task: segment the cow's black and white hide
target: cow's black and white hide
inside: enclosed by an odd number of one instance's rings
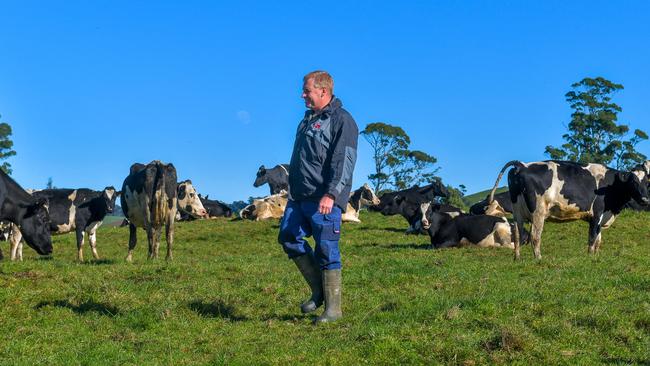
[[[342,222],[361,222],[359,219],[359,213],[361,209],[366,208],[372,205],[376,205],[380,203],[380,201],[368,184],[364,184],[364,185],[350,194],[350,198],[347,205],[346,212],[342,214]]]
[[[511,226],[505,218],[488,215],[471,215],[463,214],[452,217],[446,214],[434,211],[430,204],[426,203],[421,205],[422,218],[421,223],[422,227],[430,236],[432,248],[436,249],[469,245],[475,245],[481,247],[502,247],[513,248]]]
[[[204,206],[196,189],[193,185],[191,180],[185,180],[177,184],[177,209],[176,220],[181,221],[187,221],[202,218],[208,218],[208,213]]]
[[[99,259],[96,246],[97,236],[97,230],[101,225],[106,215],[114,211],[116,197],[120,194],[112,186],[100,191],[96,191],[84,188],[76,189],[48,189],[35,191],[31,194],[36,198],[47,200],[50,217],[50,229],[53,234],[64,234],[75,231],[76,237],[78,260],[83,262],[83,245],[87,234],[93,257]],[[22,260],[22,252],[21,235],[19,231],[14,230],[11,239],[11,260]]]
[[[545,220],[563,221],[582,220],[589,222],[589,233],[588,246],[590,254],[598,251],[601,243],[601,230],[610,226],[626,204],[632,199],[641,204],[645,205],[649,203],[648,192],[648,176],[650,172],[650,160],[628,172],[612,169],[600,164],[584,164],[562,161],[547,161],[528,163],[517,161],[510,161],[501,169],[491,195],[491,201],[500,179],[508,168],[513,167],[508,174],[509,191],[513,205],[513,216],[516,223],[515,238],[515,259],[520,257],[520,243],[519,232],[523,232],[524,222],[531,222],[531,241],[535,258],[541,259],[541,237]]]
[[[384,215],[394,215],[398,214],[405,218],[410,225],[406,232],[408,234],[413,233],[418,234],[423,232],[420,227],[421,215],[420,208],[421,204],[433,201],[436,196],[443,197],[448,197],[448,190],[439,182],[437,181],[429,185],[422,187],[415,186],[406,190],[395,192],[386,193],[380,197],[380,203],[369,207],[369,211],[376,211],[380,212]],[[437,208],[444,212],[448,212],[452,215],[455,213],[463,213],[460,209],[450,205],[440,204]]]
[[[52,253],[52,247],[50,227],[50,219],[47,207],[47,200],[35,198],[28,193],[17,183],[0,169],[0,220],[14,223],[16,231],[20,232],[22,236],[30,247],[34,249],[38,254],[44,255],[48,255]]]
[[[129,247],[126,260],[131,262],[133,251],[137,243],[137,227],[141,227],[147,232],[148,248],[148,259],[157,259],[163,225],[165,229],[167,246],[167,260],[172,260],[172,251],[174,228],[174,221],[177,210],[177,176],[175,167],[171,164],[165,164],[159,161],[153,161],[147,165],[136,163],[131,166],[130,173],[125,179],[122,187],[121,204],[124,213],[129,222]]]
[[[505,217],[513,212],[512,203],[509,192],[505,191],[494,195],[494,200],[489,204],[490,197],[489,193],[484,200],[478,202],[471,206],[469,210],[470,213],[476,215],[484,214],[501,217]]]
[[[289,164],[280,164],[270,169],[266,169],[264,165],[260,166],[256,175],[256,178],[254,182],[254,187],[258,187],[268,183],[270,190],[270,195],[278,194],[282,191],[288,191],[289,181]]]

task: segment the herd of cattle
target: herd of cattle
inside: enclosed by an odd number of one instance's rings
[[[451,205],[440,203],[440,199],[450,195],[440,180],[422,187],[415,186],[402,191],[385,193],[379,199],[367,184],[351,193],[343,221],[359,223],[359,211],[365,208],[387,215],[402,215],[409,224],[407,234],[429,234],[432,249],[474,244],[483,247],[505,247],[514,249],[516,259],[520,257],[520,244],[531,242],[535,258],[541,258],[541,237],[545,220],[566,221],[581,219],[589,223],[588,252],[598,251],[601,241],[601,230],[610,226],[624,207],[645,208],[650,202],[649,193],[650,159],[628,172],[612,169],[599,164],[583,164],[561,161],[549,161],[526,163],[511,161],[502,168],[488,198],[471,207],[469,214]],[[94,259],[99,258],[96,246],[97,230],[106,216],[113,211],[118,195],[130,233],[126,261],[131,261],[137,241],[137,227],[146,230],[149,258],[157,258],[164,227],[167,246],[166,258],[171,260],[174,237],[174,221],[232,216],[232,210],[222,202],[202,197],[189,179],[178,183],[175,166],[156,161],[147,164],[133,164],[119,192],[112,186],[100,191],[85,189],[49,189],[29,192],[20,187],[12,178],[0,171],[0,217],[4,238],[10,242],[11,260],[22,260],[22,241],[42,255],[52,254],[51,234],[76,233],[78,260],[83,261],[83,244],[87,235]],[[238,213],[241,218],[256,221],[282,217],[288,200],[288,165],[282,164],[268,170],[263,166],[258,170],[254,186],[269,185],[271,195],[255,200]],[[494,194],[502,176],[508,168],[508,191]],[[531,224],[530,234],[524,227],[526,221]],[[513,218],[512,224],[505,217],[511,214]]]

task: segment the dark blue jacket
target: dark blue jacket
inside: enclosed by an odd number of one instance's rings
[[[345,211],[348,202],[352,184],[353,173],[357,156],[358,128],[352,116],[343,108],[340,100],[334,97],[324,109],[318,112],[308,110],[298,127],[289,170],[289,198],[295,201],[307,200],[312,201],[318,201],[327,193],[334,197],[336,205]]]

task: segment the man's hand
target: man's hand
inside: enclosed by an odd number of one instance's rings
[[[331,213],[334,203],[334,197],[328,194],[325,194],[321,199],[319,203],[319,213],[325,215]]]

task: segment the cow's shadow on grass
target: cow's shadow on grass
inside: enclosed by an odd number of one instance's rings
[[[88,300],[80,304],[76,305],[66,300],[56,300],[54,301],[43,301],[36,305],[35,309],[41,309],[49,306],[65,308],[69,309],[76,313],[76,314],[83,315],[90,312],[94,312],[104,316],[114,317],[120,314],[120,312],[118,308],[108,304],[95,302],[94,300]]]
[[[406,234],[406,232],[407,228],[403,228],[383,227],[373,227],[363,226],[365,227],[361,227],[357,228],[357,230],[370,231],[386,231],[400,233]]]
[[[232,321],[244,321],[249,320],[245,317],[237,315],[234,307],[223,302],[224,301],[219,300],[208,302],[201,300],[194,300],[188,304],[188,308],[203,317],[210,318],[217,318],[226,319]]]
[[[116,264],[116,260],[112,259],[92,259],[94,260],[85,261],[80,263],[80,264],[85,265],[111,265]]]
[[[429,244],[417,244],[413,243],[407,244],[380,244],[378,243],[371,246],[376,247],[384,249],[410,249],[427,250],[431,250],[432,246]]]

